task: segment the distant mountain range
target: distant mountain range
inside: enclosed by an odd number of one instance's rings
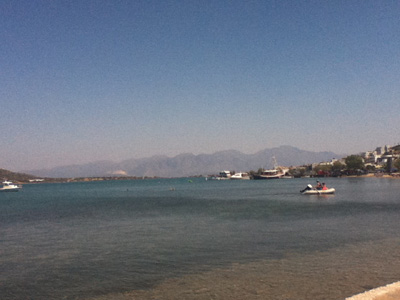
[[[35,176],[59,178],[109,176],[117,176],[180,177],[201,175],[218,174],[221,170],[242,171],[258,170],[260,167],[267,168],[272,167],[272,157],[276,158],[278,165],[285,166],[295,166],[320,162],[343,157],[343,155],[336,154],[332,152],[314,152],[302,150],[291,146],[281,146],[276,148],[266,149],[253,154],[245,154],[235,150],[220,151],[213,154],[181,154],[174,157],[160,156],[155,156],[147,158],[125,160],[120,162],[102,161],[79,165],[62,166],[49,169],[33,170],[26,171],[26,173],[35,174]]]

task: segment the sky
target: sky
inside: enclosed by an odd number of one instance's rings
[[[305,150],[353,154],[400,142],[400,1],[353,0],[339,1],[201,0],[197,1],[109,0],[44,1],[34,0],[0,0],[0,168],[16,171],[37,169],[107,160],[116,161],[160,155],[174,156],[183,153],[200,154],[232,149],[247,153],[255,153],[263,149],[289,145]]]

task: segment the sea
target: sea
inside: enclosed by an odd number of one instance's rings
[[[269,180],[206,180],[202,178],[179,178],[40,184],[27,184],[17,193],[0,193],[0,299],[252,299],[341,299],[372,288],[400,280],[400,180],[387,178],[323,178],[327,185],[336,189],[335,195],[303,195],[298,192],[308,184],[316,184],[313,178]]]

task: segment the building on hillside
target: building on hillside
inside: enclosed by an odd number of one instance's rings
[[[396,146],[394,146],[391,148],[392,152],[396,153],[400,153],[400,144]]]
[[[368,164],[376,164],[378,160],[381,156],[382,155],[377,153],[381,151],[368,151],[366,152],[361,153],[361,157],[363,158],[365,163]]]
[[[374,152],[376,152],[377,155],[382,155],[388,152],[389,152],[389,151],[391,147],[392,146],[386,145],[385,146],[379,147],[376,148]]]

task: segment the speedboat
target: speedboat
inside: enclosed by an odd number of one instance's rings
[[[0,188],[0,192],[15,192],[22,188],[22,186],[13,184],[11,181],[7,181],[7,180],[2,183],[4,185]]]
[[[250,178],[250,177],[248,173],[241,172],[237,172],[239,173],[236,173],[232,175],[231,175],[230,179],[235,180],[249,180]]]
[[[231,172],[229,171],[223,171],[219,173],[219,177],[218,175],[215,179],[220,180],[226,180],[231,178]]]
[[[317,189],[313,188],[309,183],[305,189],[300,191],[302,194],[317,195],[334,194],[335,192],[335,188],[323,189]]]

